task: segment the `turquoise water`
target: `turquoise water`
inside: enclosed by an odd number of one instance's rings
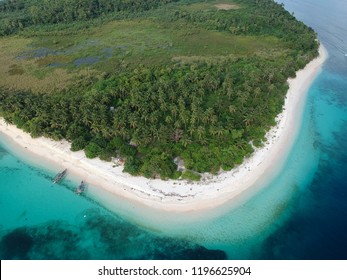
[[[62,183],[52,185],[52,180],[54,173],[25,163],[14,156],[6,149],[0,147],[0,175],[1,189],[0,206],[1,220],[0,233],[1,237],[0,246],[0,253],[1,259],[188,259],[192,258],[213,259],[222,259],[226,257],[224,252],[220,251],[209,250],[197,244],[183,240],[177,240],[155,233],[151,233],[128,222],[101,206],[93,200],[83,195],[79,196],[73,192],[77,182],[67,178]],[[6,146],[5,142],[2,140],[1,146]]]
[[[309,92],[299,135],[281,173],[255,195],[242,202],[237,208],[226,205],[212,211],[202,213],[185,215],[162,213],[136,205],[131,205],[90,186],[86,195],[78,196],[72,192],[78,180],[68,177],[62,184],[51,186],[51,179],[56,171],[23,162],[20,156],[14,154],[4,140],[0,141],[0,212],[0,255],[2,259],[176,259],[346,259],[347,237],[345,233],[347,229],[347,153],[345,146],[347,139],[347,47],[347,2],[340,0],[281,0],[287,9],[316,30],[320,39],[328,50],[330,56],[320,76],[316,79]]]

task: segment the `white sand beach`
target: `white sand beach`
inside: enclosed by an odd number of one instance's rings
[[[104,162],[98,159],[87,159],[83,151],[77,152],[70,152],[70,144],[66,141],[57,142],[43,137],[32,139],[30,135],[18,129],[14,126],[6,124],[2,118],[0,122],[0,131],[1,137],[5,137],[19,154],[27,153],[38,162],[50,162],[57,167],[56,171],[67,168],[69,173],[72,173],[88,183],[102,188],[114,194],[131,202],[135,201],[156,209],[166,211],[184,212],[202,210],[216,207],[226,202],[231,203],[247,191],[251,191],[268,181],[280,171],[288,155],[297,135],[301,120],[307,92],[310,86],[320,71],[322,66],[328,55],[326,49],[321,45],[319,57],[310,62],[303,70],[298,71],[295,79],[288,80],[289,87],[283,112],[277,118],[277,125],[267,133],[267,143],[257,151],[241,165],[228,172],[224,172],[217,176],[206,175],[201,182],[191,183],[184,181],[171,180],[165,181],[158,179],[148,179],[141,177],[134,177],[122,171],[123,167],[111,162]]]

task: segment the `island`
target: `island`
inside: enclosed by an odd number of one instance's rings
[[[312,29],[299,22],[280,5],[271,0],[195,1],[157,1],[113,0],[53,1],[0,1],[0,72],[2,76],[0,83],[0,132],[22,151],[37,155],[39,161],[46,160],[51,161],[122,197],[140,201],[148,206],[175,211],[188,211],[213,207],[238,196],[246,190],[269,179],[279,170],[289,152],[300,124],[305,95],[327,55]]]

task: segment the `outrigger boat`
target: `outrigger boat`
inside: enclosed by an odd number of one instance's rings
[[[53,184],[57,183],[62,180],[65,175],[66,175],[67,171],[67,169],[64,170],[60,172],[55,176],[53,180]]]
[[[75,189],[76,194],[80,195],[80,194],[84,192],[86,188],[86,185],[84,181],[80,181],[82,182],[78,185],[80,186],[77,186],[76,191]]]

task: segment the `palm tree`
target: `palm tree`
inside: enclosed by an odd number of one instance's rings
[[[188,138],[188,137],[184,135],[180,140],[180,144],[181,142],[183,146],[186,147],[193,142],[192,141],[192,140]]]
[[[247,115],[245,116],[244,117],[243,122],[244,122],[246,126],[250,126],[253,121],[252,116],[248,115]]]
[[[169,115],[168,114],[165,118],[165,122],[170,125],[172,124],[173,120],[171,116]]]
[[[152,125],[150,129],[151,133],[151,134],[154,140],[158,140],[159,141],[161,137],[160,131],[156,128],[158,127],[153,126]]]
[[[219,126],[216,128],[216,135],[220,137],[225,133],[225,131],[223,127]]]
[[[238,100],[242,106],[247,102],[248,98],[248,93],[243,91],[244,92],[240,92],[238,95]]]
[[[209,120],[209,122],[213,125],[217,123],[218,119],[219,118],[215,115],[212,115]]]
[[[228,109],[230,113],[235,113],[236,111],[236,106],[234,105],[229,105]]]
[[[205,128],[201,126],[199,126],[196,130],[197,136],[198,134],[198,139],[201,140],[205,134]]]
[[[226,93],[227,96],[230,100],[231,98],[234,94],[234,90],[232,88],[228,88],[226,92]]]
[[[254,91],[255,97],[258,97],[260,95],[261,91],[261,90],[258,86]]]
[[[271,83],[268,87],[268,95],[272,93],[276,87],[275,86],[275,85]]]
[[[177,128],[175,129],[180,128],[181,128],[181,124],[180,120],[176,120],[174,123],[174,128]]]
[[[175,121],[178,113],[178,109],[176,105],[174,104],[173,104],[170,109],[171,113],[174,118]]]
[[[131,116],[130,114],[129,121],[130,127],[135,128],[137,127],[138,123],[138,119],[136,115],[132,114]]]

